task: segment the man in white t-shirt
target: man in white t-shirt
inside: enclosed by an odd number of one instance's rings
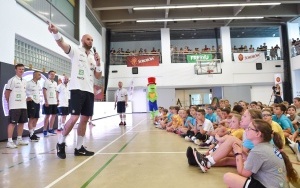
[[[118,87],[119,87],[115,94],[115,109],[117,106],[117,113],[119,114],[121,122],[120,121],[119,125],[126,125],[126,117],[125,113],[127,105],[128,96],[127,91],[124,87],[123,89],[123,84],[120,80],[118,83]]]
[[[51,70],[48,73],[48,80],[47,80],[44,82],[43,91],[44,98],[43,113],[45,116],[44,120],[44,124],[43,133],[44,137],[47,137],[49,132],[49,135],[56,135],[56,133],[54,131],[53,127],[56,117],[57,112],[58,98],[56,90],[57,86],[57,82],[55,80],[54,82],[55,75],[55,71]],[[48,127],[49,124],[49,129]]]
[[[33,78],[32,80],[27,82],[26,89],[26,93],[27,97],[26,102],[27,100],[27,110],[29,121],[28,120],[28,125],[30,136],[30,140],[34,142],[37,142],[39,139],[39,137],[34,134],[34,130],[38,121],[39,117],[40,109],[40,92],[41,88],[38,82],[41,78],[41,73],[38,71],[34,71],[33,74]]]
[[[65,75],[62,79],[62,83],[57,86],[57,92],[59,101],[58,108],[58,130],[61,131],[62,131],[66,120],[67,115],[69,115],[69,106],[70,92],[68,86],[69,78],[66,76]]]
[[[8,81],[5,92],[5,98],[8,104],[9,114],[8,136],[8,140],[7,145],[6,147],[11,148],[17,148],[17,145],[28,145],[28,142],[22,140],[22,136],[24,124],[28,121],[27,117],[26,96],[26,82],[22,77],[22,76],[24,72],[24,65],[22,64],[17,64],[15,67],[16,75],[10,79]],[[17,124],[17,138],[16,145],[13,141],[12,138],[14,130],[14,129]]]
[[[57,149],[57,156],[62,159],[66,159],[65,148],[65,143],[66,137],[72,129],[74,125],[80,117],[80,119],[77,131],[77,145],[74,152],[74,156],[89,156],[94,155],[94,152],[88,151],[83,145],[83,141],[85,134],[87,124],[89,117],[93,115],[94,97],[93,87],[94,83],[94,77],[99,80],[102,74],[100,58],[96,50],[92,53],[91,49],[93,46],[93,39],[91,35],[87,34],[83,35],[82,40],[81,38],[82,47],[72,47],[64,41],[57,28],[53,24],[49,24],[48,30],[52,33],[55,40],[59,47],[61,47],[66,54],[70,57],[72,66],[71,69],[71,77],[69,87],[71,93],[70,102],[70,108],[71,116],[65,125],[62,133],[58,140]]]

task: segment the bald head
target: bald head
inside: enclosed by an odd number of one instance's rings
[[[93,44],[93,39],[91,35],[87,34],[83,35],[81,40],[82,44],[82,45],[86,50],[90,50],[92,48]]]
[[[69,78],[67,76],[63,76],[62,78],[62,82],[65,84],[67,84],[69,82]]]

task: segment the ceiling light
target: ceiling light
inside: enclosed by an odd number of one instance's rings
[[[164,9],[175,9],[186,8],[184,9],[191,8],[206,8],[223,7],[228,7],[245,6],[268,6],[268,5],[272,6],[276,5],[280,5],[282,3],[236,3],[232,4],[215,4],[197,5],[182,5],[164,6],[139,7],[134,7],[133,10],[147,10]]]
[[[210,17],[206,18],[192,18],[176,19],[161,19],[145,20],[136,20],[136,22],[141,22],[139,23],[146,22],[169,22],[186,21],[191,21],[195,20],[197,21],[214,20],[224,20],[241,19],[262,19],[265,17]]]

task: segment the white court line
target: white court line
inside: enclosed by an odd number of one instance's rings
[[[133,129],[138,126],[145,120],[148,118],[146,118],[142,120],[130,129],[123,134],[121,135],[110,143],[108,144],[104,147],[95,153],[95,155],[93,156],[88,157],[88,158],[70,170],[55,180],[51,183],[46,186],[45,188],[49,188],[56,184],[64,178],[83,165],[91,159],[96,155],[98,154],[105,149],[111,145],[126,134]],[[65,160],[67,160],[66,158]]]
[[[125,155],[140,154],[182,154],[187,152],[124,152],[120,153],[122,152],[118,152],[116,153],[99,153],[96,155],[116,155],[114,154],[121,155]]]

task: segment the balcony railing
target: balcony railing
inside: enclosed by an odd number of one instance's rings
[[[127,57],[130,56],[159,56],[159,61],[161,64],[161,56],[160,52],[145,52],[141,53],[111,53],[110,56],[110,65],[127,65]]]

